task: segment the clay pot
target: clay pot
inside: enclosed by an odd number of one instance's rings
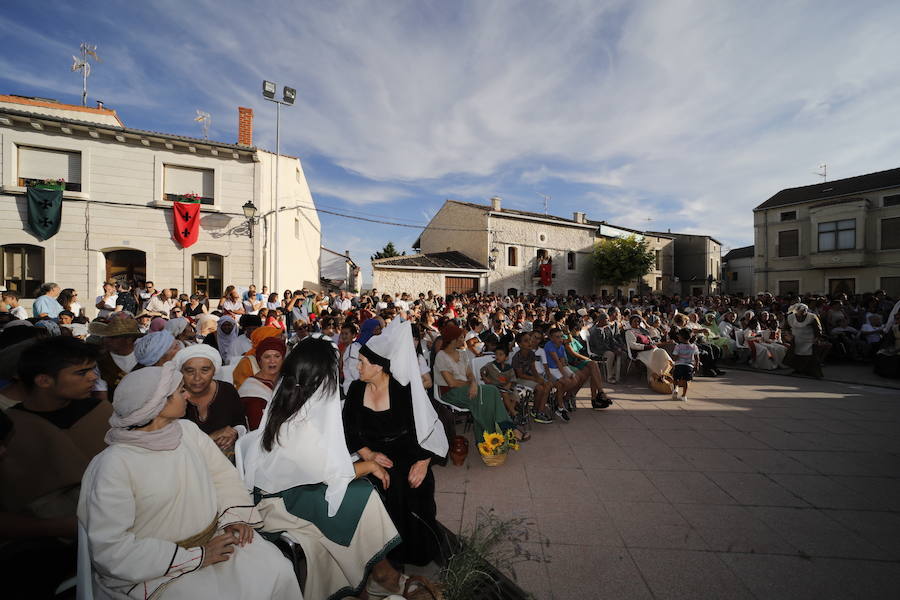
[[[449,454],[451,460],[454,465],[459,466],[464,463],[468,453],[469,445],[467,438],[458,435],[453,437],[450,444],[450,450]]]

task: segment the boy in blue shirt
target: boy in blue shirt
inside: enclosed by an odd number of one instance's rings
[[[694,370],[698,368],[699,364],[699,350],[697,346],[690,341],[691,337],[691,333],[690,329],[684,328],[677,333],[678,342],[672,351],[672,355],[675,360],[675,365],[673,371],[673,376],[675,383],[672,394],[672,399],[686,401],[687,397],[688,382],[692,380]],[[677,387],[682,387],[682,393],[679,398]]]

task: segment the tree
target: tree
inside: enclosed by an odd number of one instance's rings
[[[389,241],[383,248],[381,251],[377,252],[371,256],[371,260],[401,256],[405,256],[407,252],[398,253],[396,250],[392,241]]]
[[[639,280],[650,271],[651,267],[655,262],[655,253],[649,249],[649,244],[633,235],[623,238],[608,238],[601,241],[596,245],[593,254],[595,274],[599,281],[618,287],[635,280]]]

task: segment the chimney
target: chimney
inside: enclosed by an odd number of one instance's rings
[[[501,211],[501,198],[496,196],[495,196],[490,199],[491,205],[491,210],[495,212]]]
[[[238,107],[239,114],[238,133],[238,145],[247,146],[253,146],[253,108]]]
[[[575,223],[585,223],[585,218],[586,216],[584,212],[579,212],[577,211],[573,213],[573,219]]]
[[[96,103],[97,106],[95,107],[98,109],[102,109],[104,108],[104,104],[102,100],[97,100]]]

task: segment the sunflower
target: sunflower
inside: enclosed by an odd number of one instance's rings
[[[519,442],[515,440],[514,440],[509,443],[509,447],[513,450],[518,451],[520,448]]]
[[[492,449],[496,448],[500,446],[506,442],[506,441],[503,435],[499,433],[485,433],[484,438],[487,445]]]
[[[484,442],[480,442],[478,446],[479,451],[482,455],[489,456],[493,454],[492,448],[491,448]]]

